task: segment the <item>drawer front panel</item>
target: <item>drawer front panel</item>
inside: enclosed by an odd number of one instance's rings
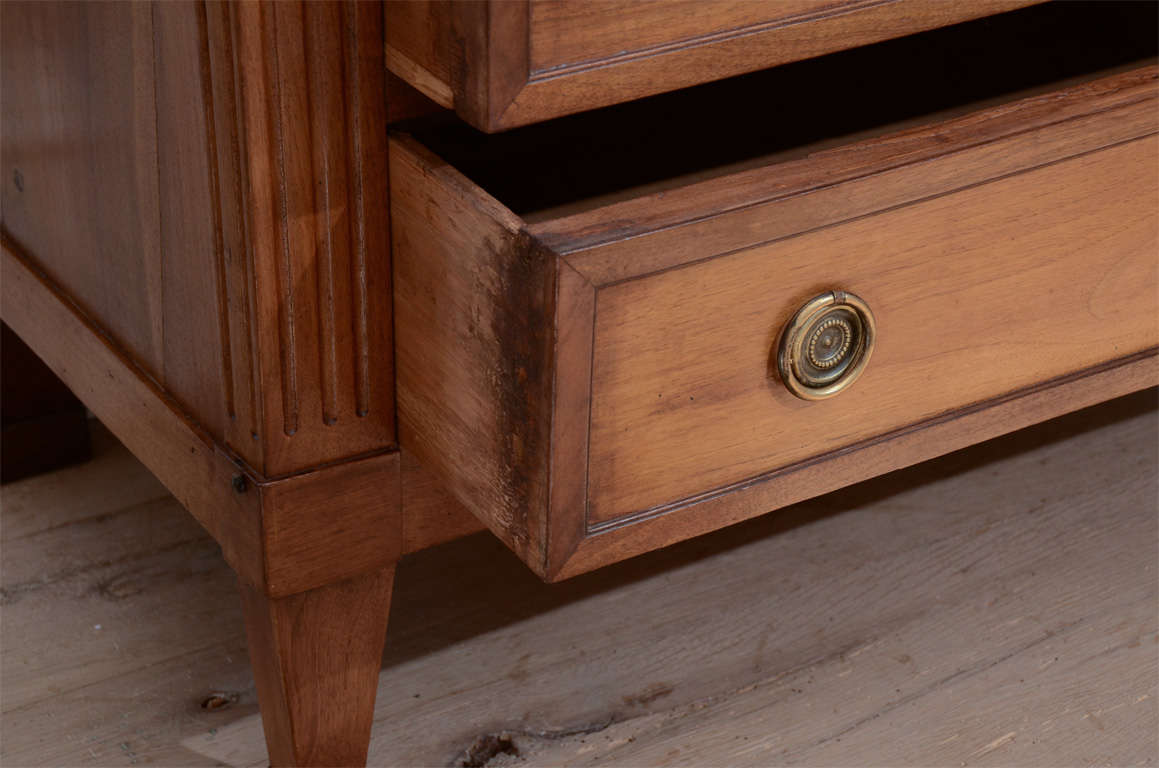
[[[1158,382],[1159,335],[1159,113],[1154,109],[1159,71],[1147,66],[803,157],[635,196],[529,224],[411,136],[391,139],[392,216],[400,444],[543,577],[557,580]],[[876,317],[876,347],[859,380],[829,400],[799,400],[779,381],[774,352],[782,328],[807,300],[837,288],[860,296]]]
[[[1159,342],[1159,190],[1155,176],[1159,140],[1151,136],[893,210],[706,261],[605,287],[598,293],[593,357],[588,522],[596,526],[755,477],[1032,384],[1147,349]],[[793,312],[810,297],[831,288],[849,289],[867,301],[877,318],[877,346],[867,370],[853,386],[830,400],[809,403],[793,397],[770,371],[770,351]]]
[[[677,0],[551,0],[482,0],[452,4],[441,0],[410,0],[386,4],[386,53],[387,68],[442,106],[455,109],[460,116],[483,131],[498,131],[712,81],[997,14],[1043,2],[1039,0],[972,0],[966,4],[935,0]]]

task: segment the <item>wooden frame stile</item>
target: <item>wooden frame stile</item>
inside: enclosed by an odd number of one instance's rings
[[[298,3],[206,4],[207,34],[217,135],[224,246],[233,254],[222,310],[235,327],[231,360],[236,400],[248,401],[253,427],[230,436],[255,454],[265,474],[290,476],[263,493],[262,502],[285,512],[264,522],[266,541],[276,544],[277,565],[297,575],[286,589],[241,583],[242,600],[270,759],[274,765],[360,765],[365,762],[396,563],[404,548],[401,464],[395,436],[390,303],[378,298],[390,294],[389,222],[378,210],[388,198],[383,130],[386,120],[383,8],[376,4]]]
[[[389,222],[377,209],[388,199],[383,128],[386,119],[382,8],[372,4],[293,3],[207,4],[207,31],[223,241],[226,261],[222,303],[231,342],[227,363],[235,414],[229,438],[240,454],[271,477],[285,475],[323,463],[395,446],[390,303],[376,299],[390,293]]]

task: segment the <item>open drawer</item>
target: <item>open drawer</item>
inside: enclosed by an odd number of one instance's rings
[[[1099,401],[1155,384],[1159,319],[1159,74],[1152,60],[1154,8],[1137,5],[1049,8],[981,47],[946,30],[846,54],[836,66],[819,59],[726,86],[779,94],[783,110],[802,107],[786,132],[749,136],[699,130],[709,122],[739,126],[730,90],[677,121],[664,103],[571,124],[550,124],[492,138],[446,124],[394,135],[390,145],[399,439],[542,577],[555,580],[707,531]],[[809,400],[792,394],[778,363],[784,330],[807,300],[834,289],[858,295],[876,322],[872,352],[858,379],[831,398]],[[886,46],[921,46],[921,65]],[[670,142],[672,176],[655,178]],[[816,108],[815,92],[848,109]],[[901,106],[907,117],[892,123],[885,114]],[[696,168],[698,155],[718,164]]]

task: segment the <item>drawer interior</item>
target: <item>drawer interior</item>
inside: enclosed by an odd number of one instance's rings
[[[404,129],[523,219],[533,223],[751,168],[799,159],[824,149],[908,129],[1138,66],[1156,57],[1159,4],[1143,2],[1052,2],[634,102],[496,134],[484,134],[450,117],[406,125]]]

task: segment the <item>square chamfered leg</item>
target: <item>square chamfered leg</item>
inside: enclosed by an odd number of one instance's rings
[[[240,583],[247,635],[271,766],[360,766],[366,763],[376,692],[391,599],[394,566],[282,598],[271,598],[244,582]]]

